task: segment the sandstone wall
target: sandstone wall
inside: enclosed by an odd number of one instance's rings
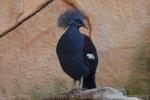
[[[55,93],[69,89],[72,83],[72,79],[65,74],[62,70],[59,64],[56,54],[56,45],[60,37],[63,33],[64,29],[58,27],[57,22],[60,15],[64,12],[70,9],[74,9],[73,7],[66,3],[62,0],[54,0],[40,11],[36,13],[36,14],[29,18],[16,28],[12,30],[7,34],[0,38],[0,95],[3,100],[12,100],[19,97],[30,96],[24,98],[36,98],[40,95],[41,96],[45,95],[49,93]],[[102,86],[106,86],[121,87],[125,86],[133,72],[133,68],[134,66],[133,61],[136,56],[136,52],[141,46],[150,44],[149,40],[150,36],[150,0],[72,0],[73,3],[88,16],[91,23],[92,29],[92,35],[91,37],[97,47],[98,55],[100,59],[97,72],[96,78],[98,87]],[[48,0],[0,0],[0,34],[4,33],[22,20],[35,11],[39,7]]]

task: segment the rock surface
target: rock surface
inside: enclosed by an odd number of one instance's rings
[[[56,99],[58,100],[61,99],[59,100],[63,99],[65,100],[65,98],[71,100],[81,100],[79,99],[83,100],[81,99],[92,100],[143,100],[136,97],[128,97],[123,94],[124,93],[120,91],[120,90],[109,87],[102,87],[104,88],[99,88],[86,90],[78,92],[75,92],[68,95],[67,94],[65,95],[59,95],[55,97],[51,96],[53,97],[48,97],[42,100],[56,100]]]
[[[3,100],[11,100],[7,98],[22,95],[27,95],[30,97],[35,98],[42,97],[50,93],[55,92],[52,90],[59,90],[64,91],[70,88],[72,81],[62,70],[59,64],[58,59],[56,55],[56,45],[58,41],[64,30],[57,25],[59,16],[66,11],[74,8],[65,2],[65,0],[55,0],[46,6],[40,11],[33,16],[28,19],[12,30],[7,34],[0,38],[0,95]],[[124,87],[128,81],[130,75],[132,75],[133,68],[134,66],[132,62],[136,55],[138,48],[142,46],[150,43],[149,39],[150,37],[150,0],[93,0],[67,0],[72,2],[76,7],[87,15],[91,23],[92,29],[92,35],[91,37],[95,44],[97,48],[98,54],[100,61],[97,71],[96,77],[98,86],[103,86]],[[2,34],[13,26],[17,23],[31,14],[43,4],[49,0],[0,0],[0,34]],[[87,34],[88,30],[82,30]]]

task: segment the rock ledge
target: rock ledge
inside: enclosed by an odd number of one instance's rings
[[[94,99],[99,100],[143,100],[136,97],[129,97],[125,96],[125,94],[122,90],[116,89],[109,87],[102,87],[104,88],[99,88],[86,90],[78,92],[72,93],[68,95],[66,94],[55,96],[56,97],[52,96],[48,97],[42,100],[49,100],[64,99],[78,100],[81,99],[96,100]]]

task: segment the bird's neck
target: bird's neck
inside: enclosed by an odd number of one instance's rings
[[[83,42],[83,37],[79,30],[79,27],[76,25],[69,25],[65,33],[64,34],[63,38],[64,38],[63,42],[68,45],[64,45],[66,46],[65,49],[70,50],[76,50],[77,47],[79,50],[79,46],[81,46]]]
[[[76,24],[74,23],[71,24],[67,27],[72,30],[73,29],[77,29],[78,31],[80,27]]]
[[[68,44],[72,44],[72,42],[81,41],[83,37],[82,36],[82,35],[79,30],[79,27],[76,25],[70,24],[72,25],[69,25],[64,35],[65,39],[65,42],[66,40]]]
[[[66,35],[70,35],[74,36],[78,34],[80,34],[79,28],[81,28],[79,26],[74,24],[70,24],[66,30]]]

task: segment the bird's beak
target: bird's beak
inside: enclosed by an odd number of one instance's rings
[[[83,27],[87,29],[89,29],[88,21],[86,20],[85,19]]]
[[[87,29],[89,28],[87,26],[83,26]]]
[[[85,27],[87,29],[89,28],[84,24],[83,27]]]

